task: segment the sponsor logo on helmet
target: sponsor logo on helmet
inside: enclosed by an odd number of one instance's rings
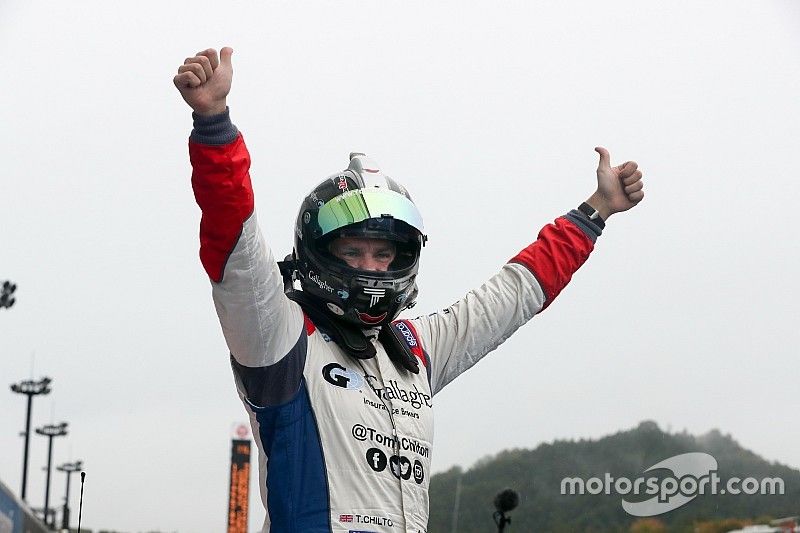
[[[325,280],[322,279],[316,274],[312,271],[309,271],[308,278],[320,287],[320,289],[324,290],[333,294],[334,290]]]
[[[334,304],[329,302],[327,305],[328,309],[335,314],[339,316],[341,316],[345,314],[344,310],[340,307]]]
[[[344,300],[349,298],[349,292],[345,290],[338,290],[337,293],[337,295],[339,298]]]
[[[347,369],[343,366],[335,362],[325,365],[322,369],[322,375],[325,380],[332,385],[349,390],[358,390],[362,387],[364,380],[362,376],[356,372]]]
[[[325,204],[322,200],[320,200],[316,193],[316,191],[313,191],[310,195],[311,200],[316,203],[317,207],[321,207]]]
[[[372,307],[378,303],[381,298],[385,296],[386,290],[382,288],[365,287],[363,291],[365,294],[370,295],[370,307]]]
[[[343,192],[349,190],[349,189],[346,178],[343,174],[338,177],[338,181],[337,185],[339,189]]]

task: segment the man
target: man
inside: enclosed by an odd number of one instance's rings
[[[173,82],[194,111],[194,128],[189,142],[194,193],[202,210],[200,258],[212,282],[212,294],[230,352],[236,385],[250,417],[259,451],[261,493],[267,513],[264,531],[281,532],[355,531],[426,531],[433,427],[432,398],[439,390],[510,336],[514,331],[553,301],[587,257],[609,216],[634,207],[644,197],[642,175],[633,161],[611,168],[609,152],[599,147],[598,188],[584,204],[542,229],[538,237],[484,284],[444,311],[409,320],[395,320],[401,311],[414,305],[419,254],[426,241],[421,216],[404,187],[382,173],[376,163],[361,153],[351,154],[348,168],[322,181],[303,201],[295,226],[295,253],[279,265],[263,239],[256,220],[249,170],[249,156],[242,137],[229,120],[226,98],[232,83],[231,48],[222,48],[220,56],[211,48],[185,60]]]

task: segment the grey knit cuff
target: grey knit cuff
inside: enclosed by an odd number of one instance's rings
[[[577,225],[589,238],[594,243],[602,233],[602,228],[593,221],[585,214],[575,209],[574,209],[565,215],[566,218]]]
[[[194,130],[191,131],[190,140],[195,143],[209,145],[224,145],[230,143],[236,139],[238,135],[238,131],[231,121],[229,114],[229,109],[227,106],[225,111],[216,115],[208,116],[202,116],[192,113]]]

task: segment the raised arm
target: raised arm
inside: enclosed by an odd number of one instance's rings
[[[254,196],[249,173],[250,157],[242,137],[230,120],[225,102],[232,82],[231,48],[222,48],[220,57],[212,48],[186,59],[173,80],[184,99],[194,111],[194,126],[189,143],[190,159],[193,167],[192,182],[197,202],[202,211],[200,230],[200,255],[202,263],[211,280],[213,298],[240,386],[249,401],[260,406],[282,403],[298,389],[305,356],[305,336],[303,316],[298,306],[284,296],[282,279],[275,260],[260,231],[254,209]]]
[[[479,288],[469,292],[465,297],[443,311],[408,321],[414,326],[423,346],[428,352],[431,368],[431,384],[434,394],[502,343],[522,325],[548,306],[568,283],[575,272],[587,259],[608,218],[615,213],[628,210],[640,202],[644,196],[642,174],[636,163],[630,161],[616,167],[611,167],[608,151],[598,146],[600,160],[597,171],[598,188],[583,205],[542,228],[536,240],[517,254],[495,275]]]

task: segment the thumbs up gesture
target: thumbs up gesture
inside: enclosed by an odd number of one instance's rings
[[[187,58],[178,70],[178,74],[174,77],[173,82],[188,105],[199,115],[208,116],[224,112],[226,108],[226,98],[231,88],[233,71],[231,61],[233,50],[229,47],[221,48],[219,56],[215,49],[208,49],[200,52],[193,57]]]
[[[599,154],[600,158],[597,170],[598,187],[594,194],[587,200],[588,204],[598,211],[600,215],[604,220],[613,214],[631,209],[641,201],[644,197],[642,174],[636,162],[630,161],[611,168],[609,151],[602,147],[598,147],[594,150]]]

